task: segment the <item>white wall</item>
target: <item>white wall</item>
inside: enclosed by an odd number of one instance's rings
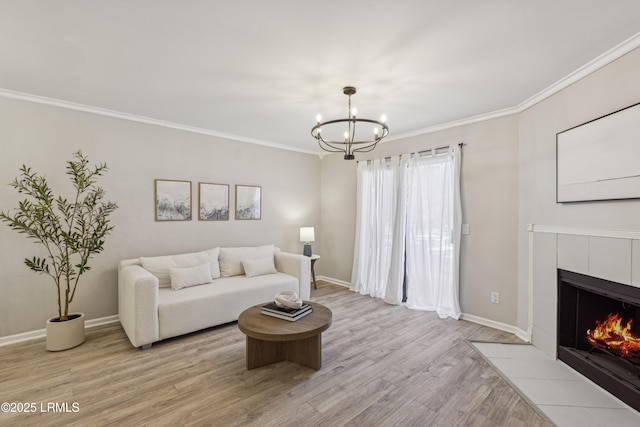
[[[472,124],[430,134],[380,144],[374,151],[357,156],[358,159],[370,159],[439,147],[464,142],[462,168],[462,188],[463,222],[470,224],[471,234],[462,236],[460,297],[462,312],[514,326],[516,322],[517,282],[517,149],[518,121],[515,115]],[[350,283],[353,258],[356,202],[356,162],[343,160],[341,155],[329,155],[322,162],[322,252],[323,275]],[[500,304],[490,304],[490,291],[500,292]]]
[[[526,225],[530,223],[547,226],[558,226],[605,230],[640,230],[640,200],[629,200],[556,204],[556,162],[555,157],[556,133],[636,103],[640,101],[640,50],[637,49],[523,112],[519,116],[519,214],[518,225],[519,255],[518,259],[519,271],[518,328],[525,330],[527,325],[528,307],[527,289],[528,283],[528,238]]]
[[[171,254],[214,247],[273,243],[288,251],[302,252],[298,236],[300,226],[320,226],[320,157],[250,144],[22,101],[0,98],[0,140],[3,146],[0,161],[0,209],[5,211],[16,206],[21,197],[7,184],[17,176],[20,165],[26,164],[47,176],[55,188],[69,188],[64,169],[73,152],[81,148],[93,163],[106,162],[110,170],[100,182],[107,192],[107,199],[118,202],[119,208],[113,216],[114,232],[108,237],[104,252],[95,258],[92,271],[84,277],[72,306],[73,310],[85,312],[89,320],[117,314],[117,260],[145,255]],[[41,248],[1,223],[0,231],[0,337],[44,328],[46,319],[57,315],[54,286],[50,278],[34,274],[23,263],[23,259],[41,252]],[[234,189],[235,184],[262,185],[262,219],[258,221],[197,221],[197,182],[230,183],[231,213],[233,217]],[[193,184],[192,199],[194,220],[186,222],[155,222],[154,217],[154,179],[190,180]],[[320,253],[320,240],[313,245]]]
[[[323,158],[321,166],[321,220],[322,258],[315,264],[322,267],[322,275],[344,282],[350,283],[354,248],[356,217],[356,173],[357,163],[353,161],[346,161],[339,155],[331,155]]]

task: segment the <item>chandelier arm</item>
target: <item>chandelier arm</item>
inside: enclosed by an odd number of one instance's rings
[[[328,125],[339,123],[343,123],[347,122],[352,121],[351,117],[346,119],[336,119],[318,123],[312,128],[312,132],[317,129],[325,126]],[[371,120],[365,119],[355,119],[358,120],[364,120],[369,121]]]
[[[318,142],[339,150],[343,151],[345,150],[337,146],[332,145],[334,144],[344,145],[346,143],[342,141],[337,141],[325,140],[320,134],[317,139],[318,139]]]
[[[353,130],[355,133],[355,122],[353,121],[356,117],[352,117],[351,99],[351,95],[348,95],[348,108],[347,112],[348,124],[348,135],[351,135],[352,125],[352,120],[353,122]],[[353,141],[353,137],[348,140]]]
[[[379,126],[383,129],[383,133],[385,132],[388,134],[389,129],[385,122],[378,121],[376,120],[361,118],[357,118],[354,120],[361,122],[371,123]]]
[[[342,152],[349,151],[351,151],[343,147],[337,147],[333,145],[327,144],[326,145],[326,146],[339,151]]]
[[[336,149],[337,150],[328,149],[322,146],[320,146],[321,149],[327,152],[336,153],[342,153],[346,152],[344,150],[340,150]]]
[[[330,142],[325,141],[320,138],[318,141],[320,148],[328,152],[344,152],[345,150],[338,147],[336,147],[332,146]],[[324,148],[326,147],[322,145],[324,144],[331,149]]]
[[[346,141],[346,149],[344,159],[352,159],[354,158],[352,150],[352,146],[354,139],[352,133],[352,126],[353,128],[353,133],[355,133],[355,126],[356,122],[355,120],[355,116],[352,116],[351,99],[351,93],[344,92],[348,94],[348,109],[347,113],[348,123],[348,129]]]
[[[353,122],[353,126],[352,131],[350,137],[350,145],[352,145],[353,144],[355,140],[356,128],[356,124],[358,120],[357,118],[353,117],[352,122]]]
[[[371,141],[370,145],[360,147],[354,150],[354,153],[359,152],[363,153],[372,151],[382,139],[385,136],[379,136],[373,141]]]
[[[377,143],[376,140],[371,139],[373,140],[361,141],[354,141],[353,140],[352,145],[360,146],[364,145],[375,144]]]
[[[388,132],[388,126],[383,122],[371,119],[361,118],[355,117],[357,118],[338,119],[330,120],[323,122],[318,123],[312,128],[312,132],[321,127],[332,124],[348,122],[363,122],[375,124],[379,126]]]
[[[351,145],[359,146],[372,144],[376,144],[381,141],[376,142],[376,140],[371,139],[373,140],[363,141],[355,141],[351,142]],[[321,140],[325,143],[334,144],[345,146],[349,144],[345,141],[340,141],[324,140],[325,139]]]
[[[356,119],[337,119],[324,122],[316,124],[311,130],[311,135],[316,139],[320,137],[324,143],[329,142],[336,144],[349,144],[345,141],[328,141],[324,139],[321,135],[318,136],[317,130],[325,126],[333,124],[349,122],[361,122],[370,123],[379,126],[382,130],[382,135],[379,135],[378,137],[371,140],[359,141],[353,141],[355,133],[353,133],[352,139],[349,143],[354,144],[373,143],[380,140],[385,137],[389,134],[388,126],[384,123],[379,121],[368,119],[354,118]],[[352,131],[355,132],[355,125]]]
[[[355,153],[355,152],[364,153],[369,152],[373,150],[377,145],[377,143],[373,143],[372,145],[365,147],[361,147],[352,151]]]

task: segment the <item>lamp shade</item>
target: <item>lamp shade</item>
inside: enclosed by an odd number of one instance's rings
[[[315,241],[314,227],[301,227],[300,230],[300,241],[303,242],[311,242]]]

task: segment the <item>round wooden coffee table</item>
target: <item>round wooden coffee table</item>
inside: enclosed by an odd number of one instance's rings
[[[306,302],[312,306],[313,312],[293,322],[261,314],[261,308],[264,304],[254,306],[241,313],[238,319],[238,327],[246,336],[246,369],[252,369],[285,360],[300,364],[317,370],[321,368],[321,333],[330,327],[332,320],[332,312],[326,307],[318,303]]]

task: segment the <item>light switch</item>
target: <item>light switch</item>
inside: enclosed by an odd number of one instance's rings
[[[462,234],[467,235],[471,234],[470,233],[470,225],[468,224],[462,224]]]

